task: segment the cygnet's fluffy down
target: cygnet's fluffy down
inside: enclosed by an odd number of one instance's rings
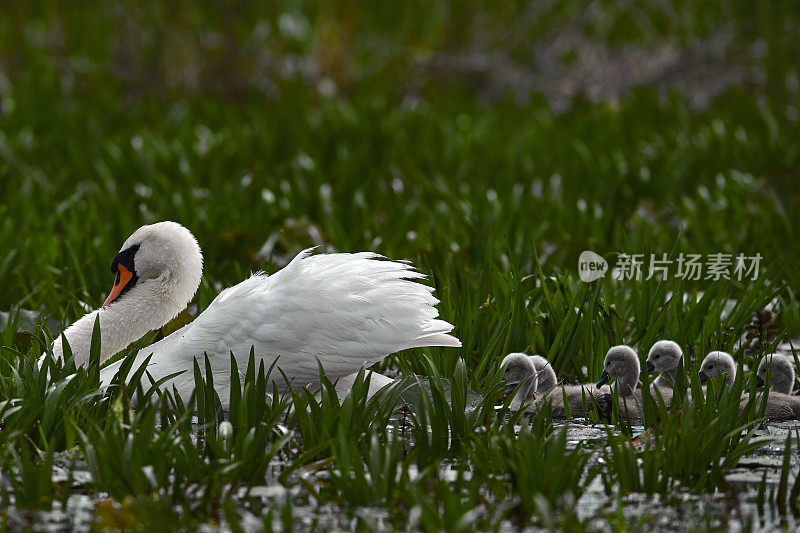
[[[704,359],[698,374],[701,383],[705,383],[710,379],[716,379],[720,378],[724,380],[726,386],[730,388],[733,384],[736,374],[736,365],[731,355],[722,351],[711,351]]]
[[[658,387],[673,387],[676,377],[679,364],[683,356],[683,352],[678,344],[669,340],[662,340],[655,343],[650,350],[646,362],[648,374],[655,371],[661,373],[652,383]]]
[[[535,403],[535,396],[537,379],[536,370],[527,355],[522,353],[509,353],[502,361],[500,367],[506,386],[506,394],[515,393],[509,406],[512,410],[517,411],[523,409],[528,409]]]
[[[505,357],[501,365],[504,378],[508,386],[507,393],[517,390],[509,406],[513,410],[524,409],[528,412],[534,412],[546,404],[550,406],[552,415],[558,418],[586,416],[586,411],[591,409],[595,403],[599,403],[601,414],[605,414],[608,410],[604,405],[605,400],[603,395],[609,391],[607,387],[600,390],[595,389],[590,385],[559,385],[554,370],[548,361],[540,356],[527,356],[521,353],[511,353]]]
[[[630,347],[626,345],[619,345],[610,348],[605,357],[603,373],[597,387],[613,380],[619,403],[618,407],[621,414],[633,421],[638,421],[642,419],[643,396],[638,387],[638,382],[640,374],[640,364],[636,352]],[[651,385],[650,392],[653,397],[662,399],[666,405],[670,405],[672,398],[672,387],[659,387]]]
[[[770,385],[764,417],[771,420],[783,420],[800,419],[800,397],[791,395],[794,384],[794,366],[787,356],[775,353],[766,356],[759,365],[757,372],[757,381],[760,387],[769,381]],[[760,393],[756,398],[756,405],[760,407],[761,397]]]
[[[701,365],[700,374],[701,383],[711,379],[723,378],[728,389],[732,386],[736,376],[736,365],[729,353],[718,351],[713,351],[708,354]],[[767,401],[763,415],[766,420],[781,420],[800,419],[800,398],[771,389],[767,397]],[[785,366],[781,360],[780,354],[773,354],[762,361],[766,374],[766,365],[772,362],[771,378],[773,382],[777,376],[778,387],[786,390],[786,376],[782,375],[789,372],[793,373],[793,368]],[[743,410],[749,401],[749,394],[745,393],[741,399],[740,410]],[[760,408],[764,395],[760,393],[755,396],[756,407]],[[758,371],[760,378],[761,365]]]
[[[760,363],[757,372],[758,386],[764,386],[767,382],[769,377],[770,390],[784,394],[792,394],[795,378],[794,366],[790,359],[782,354],[774,353],[764,357]],[[770,375],[768,376],[768,369]]]

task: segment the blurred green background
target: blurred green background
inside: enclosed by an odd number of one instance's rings
[[[481,360],[482,350],[521,349],[548,350],[568,313],[570,297],[577,289],[577,255],[586,248],[602,253],[760,253],[770,289],[782,299],[781,326],[791,334],[798,334],[800,163],[800,4],[793,2],[694,2],[665,0],[657,2],[240,2],[3,2],[0,14],[0,308],[44,309],[63,323],[81,314],[77,301],[100,305],[112,281],[107,267],[124,239],[139,225],[165,219],[180,221],[196,234],[206,256],[206,273],[197,301],[202,310],[220,289],[257,269],[273,270],[300,247],[325,243],[331,251],[373,250],[395,258],[409,258],[432,276],[445,315],[471,343],[464,350]],[[641,340],[657,309],[628,294],[676,288],[605,282],[602,295],[620,319],[602,343]],[[541,301],[534,245],[544,274],[565,288],[561,316]],[[683,343],[706,342],[707,333],[671,318],[646,335],[682,337]],[[740,298],[750,287],[733,280],[714,296]],[[701,281],[680,290],[706,291],[712,282]],[[587,344],[562,348],[577,353],[592,349]]]

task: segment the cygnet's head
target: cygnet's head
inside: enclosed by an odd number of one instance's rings
[[[669,340],[662,340],[655,343],[650,350],[646,361],[648,373],[656,371],[666,374],[671,378],[673,378],[683,354],[682,350],[678,344]]]
[[[125,241],[117,255],[112,262],[111,269],[115,277],[114,286],[103,306],[108,306],[141,288],[157,284],[180,311],[191,300],[200,284],[203,262],[201,250],[196,240],[189,230],[175,222],[166,221],[140,227]]]
[[[536,375],[536,371],[533,364],[530,360],[527,355],[520,353],[511,353],[504,358],[501,364],[501,369],[506,386],[505,393],[506,397],[514,394],[508,406],[513,410],[518,410],[523,409],[525,405],[533,402],[535,397]]]
[[[787,394],[791,394],[794,386],[794,366],[788,357],[781,354],[775,353],[768,355],[762,359],[759,365],[757,373],[757,385],[760,387],[765,385],[767,381],[767,372],[769,366],[770,370],[770,389],[776,392]]]
[[[700,382],[704,383],[709,379],[716,379],[720,377],[724,380],[727,387],[731,387],[735,378],[736,372],[736,365],[731,355],[725,352],[719,351],[711,351],[705,358],[702,363],[699,373]]]
[[[536,370],[533,364],[527,355],[523,353],[509,353],[503,360],[500,366],[503,373],[503,379],[507,385],[506,393],[509,394],[518,385],[526,380],[529,380],[528,384],[533,387],[536,377]]]
[[[534,390],[538,393],[545,394],[555,388],[557,384],[557,378],[554,369],[548,360],[539,355],[533,355],[528,357],[533,364],[536,371],[537,378]]]
[[[636,388],[640,372],[640,364],[636,353],[633,349],[626,345],[620,345],[610,348],[605,357],[604,364],[604,369],[600,379],[597,384],[597,388],[601,387],[606,383],[610,381],[616,380],[620,396],[626,396],[631,395]]]

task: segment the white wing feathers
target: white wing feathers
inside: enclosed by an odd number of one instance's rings
[[[180,370],[190,370],[194,357],[201,361],[206,352],[214,366],[215,379],[229,370],[229,353],[233,352],[242,368],[253,346],[257,358],[263,359],[267,368],[278,357],[277,366],[298,386],[319,383],[318,359],[331,381],[346,376],[395,352],[408,348],[430,346],[461,347],[460,341],[448,334],[454,326],[438,318],[437,300],[432,294],[434,289],[413,281],[425,277],[406,263],[387,260],[371,253],[309,255],[309,249],[299,254],[283,269],[270,276],[258,274],[222,292],[195,321],[161,341],[141,351],[136,361],[154,353],[148,369],[155,378]],[[284,383],[279,377],[276,382],[281,389]]]

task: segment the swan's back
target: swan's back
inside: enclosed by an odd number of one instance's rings
[[[587,417],[589,411],[597,404],[602,415],[608,415],[608,407],[603,396],[609,392],[609,388],[597,389],[594,384],[560,384],[551,390],[544,399],[550,404],[552,416],[558,418],[581,418]]]
[[[148,370],[154,377],[188,369],[188,375],[176,382],[190,377],[193,358],[201,360],[206,352],[212,362],[216,382],[229,371],[229,355],[231,350],[239,361],[247,360],[252,346],[257,358],[263,359],[268,368],[277,357],[276,368],[280,368],[293,382],[293,386],[316,385],[319,380],[319,361],[329,379],[335,380],[358,371],[361,366],[377,362],[389,354],[408,348],[428,346],[462,346],[459,340],[448,334],[454,326],[437,318],[436,299],[432,294],[434,289],[414,281],[425,277],[408,264],[384,259],[374,253],[332,254],[310,255],[306,249],[283,269],[270,276],[259,273],[219,294],[206,310],[191,323],[158,343],[142,350],[137,359],[143,360],[150,353],[154,354]],[[273,375],[280,390],[286,384],[278,371]]]
[[[774,391],[769,391],[763,417],[768,420],[795,420],[800,419],[800,397],[786,394]],[[763,401],[763,393],[759,392],[755,397],[756,410],[760,409]],[[746,393],[742,398],[740,405],[740,411],[743,411],[749,402],[749,397]]]

